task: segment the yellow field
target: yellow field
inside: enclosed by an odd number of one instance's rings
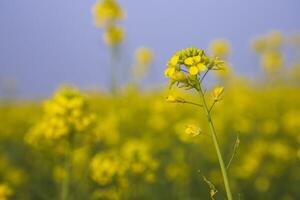
[[[123,20],[125,15],[115,0],[103,0],[96,4],[93,9],[96,25],[104,30],[103,39],[111,53],[111,69],[111,92],[82,91],[70,86],[61,86],[51,97],[44,101],[0,100],[0,200],[16,199],[27,200],[59,199],[66,200],[86,200],[91,199],[118,200],[161,200],[232,199],[225,190],[227,177],[223,178],[220,168],[213,136],[215,131],[234,200],[300,200],[300,63],[299,59],[300,45],[299,36],[285,37],[279,32],[272,32],[253,41],[253,48],[256,53],[261,66],[261,73],[253,80],[237,75],[228,60],[230,53],[230,43],[222,39],[215,40],[205,52],[195,48],[183,49],[172,56],[173,52],[169,52],[170,60],[160,69],[170,80],[170,89],[165,84],[158,90],[147,91],[140,89],[139,82],[146,76],[155,54],[145,46],[136,51],[129,84],[121,88],[118,82],[118,58],[125,33],[119,22]],[[292,47],[296,58],[290,60],[286,59],[284,50],[286,46]],[[216,130],[211,127],[212,118]],[[209,71],[208,79],[203,79]]]

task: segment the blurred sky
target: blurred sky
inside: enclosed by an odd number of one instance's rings
[[[19,96],[42,96],[50,94],[59,84],[64,83],[74,84],[82,88],[93,87],[107,88],[109,81],[109,54],[101,39],[101,31],[94,27],[91,12],[91,6],[96,2],[92,0],[0,0],[0,80],[17,79]],[[300,0],[253,0],[249,1],[233,0],[141,0],[119,0],[126,13],[127,17],[123,24],[128,34],[123,49],[125,63],[130,63],[135,49],[140,46],[146,46],[152,48],[156,56],[154,65],[144,84],[148,85],[166,82],[163,73],[165,63],[173,52],[179,49],[193,45],[203,48],[207,48],[208,42],[216,38],[224,38],[230,40],[233,46],[233,54],[230,60],[238,73],[253,76],[258,72],[256,57],[249,47],[250,40],[254,37],[272,30],[280,30],[286,33],[293,33],[300,30]]]

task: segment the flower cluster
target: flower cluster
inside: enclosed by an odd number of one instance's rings
[[[209,49],[210,51],[214,56],[225,57],[230,53],[230,43],[228,41],[221,39],[217,40],[215,40],[210,43]]]
[[[95,119],[95,115],[90,113],[88,110],[86,101],[82,95],[76,89],[68,87],[62,87],[54,96],[53,98],[49,100],[44,103],[44,115],[40,123],[32,129],[32,131],[27,134],[26,139],[29,143],[35,143],[37,139],[45,139],[54,140],[66,137],[72,134],[82,133],[90,127]]]
[[[95,19],[95,24],[98,26],[103,27],[107,25],[107,24],[114,23],[124,18],[124,14],[121,8],[117,3],[115,0],[105,0],[101,1],[98,1],[94,6],[92,9]]]
[[[13,194],[13,192],[11,188],[6,184],[2,184],[4,183],[0,184],[0,200],[6,200],[10,199],[10,198]]]
[[[206,55],[202,49],[198,49],[193,47],[187,48],[176,53],[172,57],[167,64],[167,68],[164,73],[170,80],[170,86],[173,86],[176,82],[180,87],[184,87],[187,89],[193,89],[200,90],[200,85],[202,72],[212,70],[219,70],[223,68],[224,62],[216,57],[210,58]]]
[[[284,58],[282,52],[283,38],[280,32],[272,32],[267,35],[256,39],[254,40],[253,46],[258,55],[259,53],[261,66],[266,70],[272,72],[273,72],[284,66]]]
[[[100,185],[104,186],[109,185],[113,183],[120,184],[124,184],[126,176],[139,176],[143,177],[146,182],[152,182],[156,179],[155,172],[158,166],[158,162],[153,158],[150,152],[149,145],[142,141],[136,140],[130,140],[124,144],[120,150],[120,152],[116,151],[101,152],[94,156],[90,164],[91,177],[94,181]]]
[[[135,55],[134,56],[135,62],[133,66],[133,71],[132,71],[135,78],[140,78],[144,76],[148,70],[153,60],[153,53],[151,50],[151,49],[144,47],[140,47],[135,51]]]
[[[92,160],[90,164],[91,178],[96,182],[101,185],[106,185],[112,183],[113,179],[117,177],[118,175],[122,175],[123,171],[121,168],[120,162],[118,159],[116,152],[111,151],[113,152],[107,152],[103,153],[103,152],[97,154]]]
[[[78,134],[79,139],[90,134],[97,143],[83,143],[88,155],[87,159],[78,158],[78,145],[74,145],[71,164],[72,168],[71,179],[72,189],[70,199],[93,199],[88,196],[101,196],[94,199],[113,199],[117,196],[121,199],[178,199],[178,192],[183,194],[183,199],[196,198],[199,193],[204,194],[209,192],[200,176],[194,176],[199,168],[211,182],[217,186],[222,184],[222,178],[216,165],[208,164],[216,161],[216,157],[210,147],[208,127],[205,123],[206,115],[199,115],[203,108],[196,109],[191,105],[181,103],[190,100],[196,101],[198,96],[179,90],[174,91],[167,101],[183,104],[179,106],[162,101],[166,96],[166,90],[156,91],[150,94],[130,90],[114,99],[108,95],[90,96],[86,98],[88,106],[93,108],[93,112],[101,115],[96,121],[98,129],[96,137],[93,131],[89,131],[84,134]],[[228,153],[224,154],[228,161],[235,139],[235,133],[239,133],[242,146],[239,150],[237,158],[233,160],[230,169],[231,181],[237,188],[248,199],[258,196],[258,200],[273,199],[299,199],[300,195],[298,187],[292,187],[278,195],[284,184],[295,185],[299,182],[300,140],[299,134],[300,126],[300,97],[299,88],[288,85],[283,85],[279,88],[270,87],[266,88],[263,83],[250,85],[247,80],[226,86],[226,99],[219,95],[219,90],[214,93],[205,92],[209,100],[219,96],[222,100],[220,106],[216,106],[213,115],[215,123],[219,131],[218,135],[222,142],[222,146],[228,147]],[[0,140],[2,147],[0,157],[0,172],[3,183],[8,185],[15,191],[11,199],[23,199],[24,196],[33,199],[39,197],[41,191],[47,196],[60,195],[60,186],[66,172],[61,154],[56,154],[57,149],[60,145],[55,139],[55,146],[51,147],[28,149],[22,142],[24,131],[40,122],[41,112],[39,104],[23,104],[16,107],[0,105]],[[86,172],[91,163],[90,157],[101,155],[94,169],[101,172],[100,184],[96,181],[92,183]],[[158,169],[152,170],[151,159],[159,164]],[[109,174],[114,176],[104,176],[109,164],[112,168]],[[117,101],[117,107],[113,108],[112,101]],[[102,170],[101,164],[104,159],[106,163]],[[124,174],[123,165],[128,170]],[[287,179],[287,173],[293,175]],[[36,190],[31,190],[34,183]],[[11,150],[10,146],[14,146],[14,151]],[[145,143],[149,147],[142,147]],[[115,173],[116,168],[120,172]],[[57,179],[53,179],[53,173]]]
[[[153,51],[152,53],[151,49],[145,47],[142,47],[138,48],[135,52],[135,58],[136,62],[141,64],[144,65],[148,65],[152,62],[153,58]]]
[[[121,27],[117,26],[108,26],[103,36],[103,39],[106,44],[110,46],[114,46],[119,44],[123,41],[124,37],[124,31]]]
[[[115,46],[119,44],[123,41],[124,37],[124,32],[123,28],[118,25],[119,20],[120,22],[124,17],[124,13],[119,5],[116,0],[100,0],[94,5],[93,9],[92,9],[95,20],[95,24],[100,27],[104,29],[104,33],[103,38],[105,43],[109,46]]]

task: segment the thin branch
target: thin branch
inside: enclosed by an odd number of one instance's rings
[[[202,84],[203,81],[206,76],[210,70],[211,69],[207,69],[207,70],[204,74],[200,80],[200,84]]]
[[[210,107],[209,109],[209,113],[210,113],[217,101],[215,99],[214,101]]]
[[[181,69],[179,70],[184,72],[189,73],[187,70]]]
[[[203,107],[203,105],[201,104],[196,103],[188,101],[184,101],[186,102],[182,102],[184,103],[193,105],[201,107]]]
[[[239,146],[240,142],[238,133],[237,136],[233,150],[232,156],[231,157],[227,165],[226,169],[229,170],[229,168],[233,160],[233,159],[237,153]]]
[[[205,97],[202,90],[201,85],[200,88],[199,94],[202,100],[204,111],[205,109],[205,113],[207,116],[207,118],[211,132],[211,135],[213,142],[217,155],[221,170],[223,178],[225,188],[227,197],[228,200],[233,200],[231,191],[229,183],[228,178],[226,167],[221,153],[214,125],[211,115],[209,112]]]
[[[209,186],[210,190],[210,198],[213,200],[215,200],[214,196],[215,196],[218,191],[217,190],[213,183],[212,183],[207,179],[206,178],[204,175],[202,176],[205,183]]]

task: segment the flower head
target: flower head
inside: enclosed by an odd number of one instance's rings
[[[216,101],[220,100],[220,97],[224,91],[224,87],[220,86],[219,86],[215,88],[214,87],[213,93],[213,97],[214,101]]]
[[[212,42],[211,43],[209,47],[210,51],[214,56],[218,56],[222,57],[223,56],[227,56],[230,52],[230,46],[229,42],[225,40],[219,39],[220,40],[215,40]]]
[[[135,52],[135,63],[133,67],[133,74],[136,78],[140,78],[145,75],[149,68],[153,60],[153,53],[151,50],[151,49],[144,47],[139,47]]]
[[[167,67],[164,73],[170,80],[170,86],[173,86],[176,82],[180,87],[184,87],[190,89],[194,88],[199,90],[201,76],[203,71],[212,70],[217,70],[222,68],[224,62],[217,58],[210,58],[206,55],[202,49],[198,49],[194,47],[190,47],[192,48],[187,48],[177,52],[173,55],[167,63]]]
[[[109,23],[124,19],[124,14],[121,8],[118,4],[116,0],[101,0],[103,1],[99,1],[94,5],[92,10],[95,18],[95,24],[98,26],[103,26],[108,24]]]
[[[115,46],[119,44],[123,41],[125,33],[124,32],[123,28],[122,28],[118,26],[112,25],[108,27],[105,32],[103,38],[106,44],[110,46]]]
[[[201,129],[197,126],[193,124],[192,125],[188,125],[185,130],[185,132],[186,134],[191,136],[194,137],[200,134],[201,133]]]
[[[166,98],[167,103],[168,102],[173,103],[185,103],[186,102],[183,98],[177,97],[170,95]]]
[[[135,58],[136,62],[138,62],[140,64],[147,65],[151,63],[153,59],[153,54],[151,50],[151,49],[143,47],[139,48],[138,48],[135,53]]]
[[[6,200],[10,199],[10,198],[13,194],[13,190],[6,184],[2,184],[4,183],[0,184],[0,199],[2,200]]]
[[[69,87],[62,87],[56,92],[52,98],[44,103],[44,114],[40,122],[27,134],[25,138],[27,142],[31,144],[35,144],[40,139],[44,139],[52,141],[58,139],[65,138],[71,134],[75,134],[82,133],[90,129],[95,120],[95,115],[89,112],[88,105],[86,100],[79,91],[73,88]]]

